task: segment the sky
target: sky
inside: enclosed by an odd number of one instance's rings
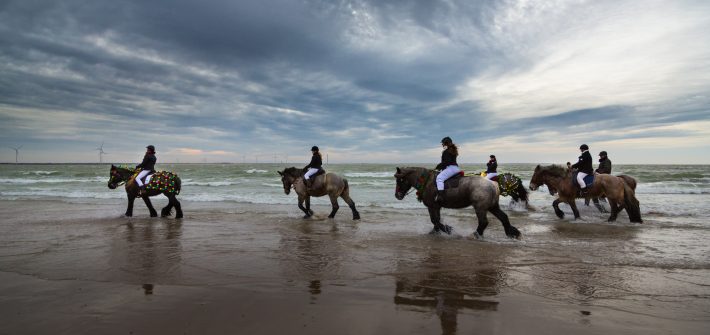
[[[102,142],[105,162],[139,162],[148,144],[156,145],[159,162],[308,162],[311,145],[318,145],[332,163],[374,163],[439,162],[442,136],[451,136],[460,149],[459,162],[484,163],[494,153],[500,163],[561,163],[577,160],[580,144],[587,143],[594,157],[604,149],[615,164],[710,164],[710,1],[600,0],[591,1],[385,0],[357,1],[323,0],[169,0],[92,0],[0,1],[0,162],[15,162],[15,147],[21,145],[19,162],[98,162]]]

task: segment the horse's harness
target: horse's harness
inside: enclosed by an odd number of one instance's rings
[[[413,191],[416,190],[417,200],[421,202],[423,198],[425,187],[427,184],[431,175],[428,170],[424,170],[421,174],[417,179],[417,180],[410,190],[402,196],[405,197]],[[399,183],[396,187],[396,192],[399,193]]]

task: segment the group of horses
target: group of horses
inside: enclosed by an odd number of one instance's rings
[[[462,208],[473,207],[478,221],[478,226],[473,234],[475,238],[481,238],[488,224],[487,213],[491,213],[501,222],[508,237],[519,239],[521,235],[520,231],[510,224],[507,214],[500,208],[499,199],[501,195],[509,195],[516,201],[522,201],[528,207],[528,195],[519,178],[509,174],[513,181],[513,187],[503,188],[499,183],[478,175],[468,176],[459,175],[447,180],[444,201],[435,201],[437,171],[419,167],[397,167],[394,176],[396,180],[395,196],[399,201],[416,189],[417,199],[427,207],[433,228],[431,233],[442,233],[451,234],[452,227],[441,223],[441,208]],[[558,165],[542,166],[538,165],[535,169],[528,188],[534,191],[544,184],[552,195],[558,194],[552,204],[558,218],[564,218],[564,212],[560,210],[559,203],[564,202],[570,206],[576,219],[580,217],[575,200],[579,198],[592,199],[599,210],[606,213],[605,209],[599,202],[599,198],[605,198],[610,205],[611,214],[607,221],[615,221],[621,210],[626,210],[631,222],[642,223],[639,202],[635,196],[636,180],[626,175],[617,176],[601,174],[597,174],[586,195],[581,195],[571,170]],[[289,195],[292,188],[298,196],[298,207],[305,213],[304,218],[309,218],[314,214],[310,207],[310,197],[319,197],[327,195],[330,199],[332,209],[328,217],[333,218],[339,209],[338,198],[342,198],[350,207],[354,221],[361,218],[349,193],[350,189],[346,179],[334,173],[325,173],[317,176],[309,188],[305,183],[303,170],[291,167],[278,172],[281,178],[285,194]],[[170,216],[174,207],[176,211],[176,219],[183,216],[180,204],[176,197],[180,193],[180,177],[174,176],[175,183],[168,188],[153,187],[141,192],[135,180],[138,170],[111,165],[108,187],[113,190],[124,183],[128,199],[128,206],[125,215],[132,216],[134,200],[138,197],[142,198],[150,212],[151,217],[158,216],[149,198],[163,193],[169,199],[169,203],[161,212],[161,217]]]

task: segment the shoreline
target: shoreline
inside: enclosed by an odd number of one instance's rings
[[[132,218],[120,217],[124,204],[67,203],[60,201],[0,201],[0,214],[5,218],[0,224],[0,313],[5,316],[0,326],[0,333],[25,334],[60,333],[143,334],[196,333],[384,334],[474,333],[579,334],[615,333],[634,334],[703,334],[710,324],[708,291],[710,268],[665,268],[645,265],[631,253],[610,261],[607,254],[599,254],[599,243],[625,250],[645,240],[648,227],[586,225],[564,222],[529,222],[528,212],[510,218],[526,234],[523,242],[506,239],[498,222],[492,219],[484,241],[472,241],[466,237],[476,227],[469,216],[446,216],[458,232],[453,236],[430,236],[426,210],[372,210],[360,221],[352,221],[347,211],[330,220],[318,209],[316,219],[303,220],[295,205],[240,204],[239,208],[217,204],[189,208],[183,220],[147,217],[147,212]]]

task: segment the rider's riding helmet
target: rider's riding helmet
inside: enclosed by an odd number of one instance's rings
[[[311,151],[319,151],[319,148],[317,146],[313,146],[311,149]]]
[[[607,156],[607,152],[606,151],[602,151],[598,154],[600,155],[598,156],[605,157]]]
[[[146,147],[149,151],[154,152],[155,152],[155,147],[153,145],[149,145]]]
[[[488,156],[492,159],[496,159],[495,155],[490,154],[492,155]]]
[[[582,144],[580,147],[580,150],[589,150],[589,148],[586,144]]]
[[[449,145],[453,143],[452,139],[451,138],[447,136],[448,137],[444,137],[441,141],[441,143],[445,145]]]

